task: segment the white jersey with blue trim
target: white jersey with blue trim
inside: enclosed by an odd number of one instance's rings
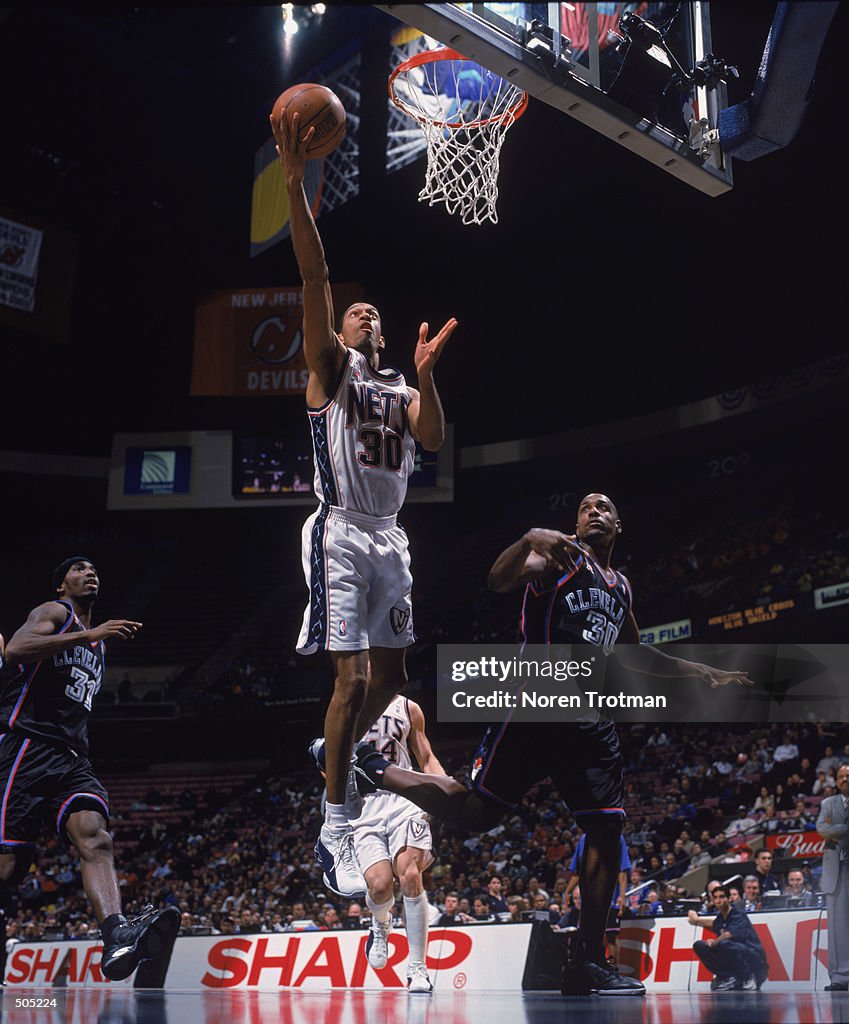
[[[382,715],[362,737],[362,740],[374,744],[377,750],[390,762],[403,768],[413,768],[408,742],[411,726],[408,699],[398,694]]]
[[[411,435],[407,411],[412,395],[403,375],[394,370],[375,371],[361,353],[349,348],[335,393],[324,405],[317,409],[308,409],[312,430],[315,467],[314,490],[322,502],[347,510],[381,518],[397,514],[405,499],[408,479],[414,468],[415,441]]]

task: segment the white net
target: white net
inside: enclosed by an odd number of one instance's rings
[[[528,97],[520,88],[451,50],[445,49],[420,53],[398,67],[390,80],[390,94],[394,102],[420,125],[427,145],[427,167],[424,187],[419,194],[419,200],[434,205],[442,202],[450,214],[459,215],[465,224],[481,224],[485,219],[497,224],[498,180],[500,152],[507,130],[524,111]]]

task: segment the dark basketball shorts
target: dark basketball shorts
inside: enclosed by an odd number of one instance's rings
[[[619,907],[613,906],[609,910],[607,923],[605,929],[606,933],[617,933],[621,930],[620,925],[620,916],[618,908]]]
[[[534,784],[549,777],[576,819],[588,814],[617,813],[624,816],[623,763],[615,724],[611,721],[540,723],[514,723],[509,720],[489,727],[477,751],[470,772],[470,785],[478,794],[507,808],[513,808]]]
[[[0,734],[0,852],[13,853],[19,848],[36,846],[41,823],[46,820],[63,841],[71,842],[64,831],[69,814],[85,809],[98,811],[109,822],[108,792],[97,778],[87,757],[76,754],[69,749],[14,732]]]

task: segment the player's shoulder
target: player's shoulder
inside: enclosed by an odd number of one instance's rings
[[[28,620],[33,621],[42,621],[47,620],[58,621],[66,621],[73,613],[71,606],[66,602],[56,599],[52,599],[35,606],[29,613]]]

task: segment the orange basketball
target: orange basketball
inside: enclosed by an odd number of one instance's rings
[[[306,152],[307,159],[317,159],[325,157],[336,149],[344,137],[346,129],[346,114],[342,103],[333,91],[326,87],[315,83],[302,83],[285,90],[275,101],[272,112],[275,119],[279,117],[281,109],[285,106],[288,123],[292,127],[292,116],[296,111],[299,115],[299,131],[301,139],[311,126],[315,130]]]

